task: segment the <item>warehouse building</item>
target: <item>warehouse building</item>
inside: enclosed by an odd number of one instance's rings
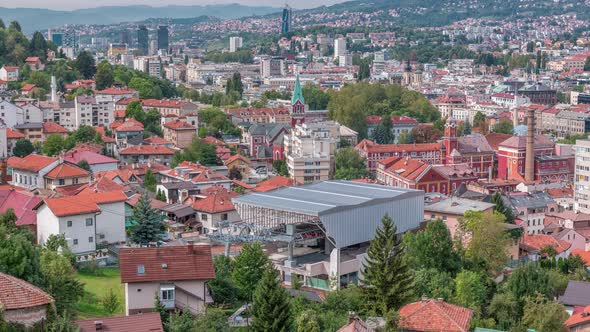
[[[295,275],[309,287],[324,289],[333,289],[351,283],[357,283],[362,262],[370,240],[374,237],[375,230],[380,226],[382,217],[387,214],[393,218],[399,234],[417,228],[424,217],[424,191],[346,181],[325,181],[309,185],[287,187],[264,193],[252,193],[233,198],[233,202],[243,222],[249,225],[250,232],[271,243],[267,248],[271,248],[268,253],[275,266],[280,270],[282,279],[289,284]]]

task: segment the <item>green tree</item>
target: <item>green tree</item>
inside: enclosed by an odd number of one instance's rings
[[[231,278],[233,271],[233,261],[228,257],[223,255],[214,257],[214,266],[216,275],[213,280],[209,281],[208,285],[211,291],[215,303],[232,305],[235,302],[237,290]]]
[[[0,243],[0,271],[35,284],[39,284],[40,280],[40,255],[39,251],[33,244],[34,238],[32,234],[26,231],[15,228],[11,229],[4,225],[0,225],[0,238],[3,239]]]
[[[433,268],[428,269],[418,269],[414,274],[414,278],[415,284],[414,289],[416,298],[419,298],[424,295],[430,298],[442,298],[448,301],[452,299],[455,288],[455,282],[450,273],[446,272],[442,272]]]
[[[167,332],[182,332],[193,331],[195,327],[195,322],[190,312],[179,311],[174,313],[170,317],[170,319]]]
[[[403,242],[396,235],[397,229],[390,217],[386,214],[382,219],[382,226],[376,229],[375,236],[371,242],[367,252],[367,256],[362,268],[364,278],[363,282],[365,286],[364,291],[366,302],[377,315],[386,315],[392,310],[398,309],[410,300],[413,292],[413,282],[411,273],[405,261],[405,248]]]
[[[4,22],[1,18],[0,20],[0,29],[6,29],[6,27]]]
[[[284,159],[278,159],[273,161],[272,165],[278,175],[283,176],[288,176],[288,170],[286,162]]]
[[[241,79],[241,74],[237,72],[232,75],[232,77],[227,80],[226,85],[226,94],[228,95],[233,91],[237,92],[239,94],[239,98],[241,98],[243,91],[243,85]]]
[[[83,159],[84,160],[79,161],[77,165],[87,171],[92,172],[91,168],[87,160]]]
[[[453,273],[459,270],[461,265],[459,255],[455,250],[453,240],[448,228],[442,220],[438,219],[427,223],[426,229],[415,234],[408,232],[403,237],[406,250],[406,256],[409,265],[416,268],[433,269]]]
[[[336,170],[334,176],[335,179],[344,179],[349,180],[368,177],[370,174],[366,167],[365,160],[359,156],[357,152],[351,147],[343,148],[337,150],[335,156],[335,166]]]
[[[170,323],[170,313],[162,303],[158,293],[156,293],[154,300],[154,311],[159,313],[164,329],[164,331],[168,331],[168,327]]]
[[[21,26],[18,21],[11,21],[9,25],[9,30],[12,30],[18,32],[22,32],[22,30]]]
[[[484,282],[484,276],[477,272],[463,270],[455,277],[455,298],[454,302],[460,305],[474,310],[476,313],[481,314],[483,306],[487,296],[486,286]]]
[[[39,57],[45,61],[48,45],[42,33],[38,31],[35,31],[33,35],[29,44],[29,51],[31,56],[35,56]],[[41,68],[36,68],[39,69]]]
[[[82,296],[84,292],[83,284],[76,278],[75,271],[69,258],[57,252],[46,250],[41,254],[40,265],[40,269],[43,287],[55,300],[55,306],[58,313],[68,312],[72,312],[75,304]]]
[[[236,167],[232,167],[229,169],[228,176],[229,178],[233,180],[233,179],[238,180],[242,180],[242,174],[238,168]]]
[[[310,110],[325,110],[327,107],[330,100],[330,93],[322,90],[321,88],[314,84],[309,82],[304,85],[302,89],[302,93],[307,105],[308,105]],[[289,97],[284,99],[290,99],[290,95]]]
[[[390,116],[382,116],[381,122],[376,127],[373,132],[372,138],[376,143],[381,144],[391,144],[394,142],[393,125],[392,121]]]
[[[47,137],[42,149],[43,153],[49,156],[54,156],[58,154],[64,149],[65,143],[63,136],[59,134],[52,134]]]
[[[151,242],[155,242],[160,241],[164,230],[164,226],[162,223],[159,213],[151,207],[149,197],[144,193],[139,199],[134,209],[133,219],[137,223],[131,227],[130,238],[133,242],[143,246]]]
[[[494,132],[499,133],[508,134],[512,135],[513,133],[513,123],[510,121],[506,120],[502,120],[500,121],[494,125],[493,130]]]
[[[397,141],[398,144],[411,144],[413,140],[413,138],[411,134],[411,132],[404,131],[399,134]]]
[[[484,114],[478,111],[474,116],[473,123],[473,127],[478,128],[479,128],[481,132],[484,132],[486,118]]]
[[[48,322],[46,330],[48,332],[80,332],[79,328],[74,322],[74,320],[70,313],[64,313],[64,314],[56,317],[49,322]]]
[[[96,70],[94,57],[92,55],[89,51],[82,51],[77,57],[74,63],[74,65],[76,68],[82,75],[85,79],[89,79],[93,78]]]
[[[33,145],[30,140],[24,139],[18,139],[13,150],[13,154],[18,157],[24,157],[32,153],[33,153],[34,149]]]
[[[140,101],[132,101],[127,105],[125,113],[126,118],[132,118],[138,120],[140,123],[145,117],[145,113],[142,106]]]
[[[262,246],[258,241],[253,243],[246,243],[242,248],[240,254],[236,256],[232,273],[232,278],[239,291],[240,298],[241,298],[251,303],[253,294],[265,271],[266,267],[269,263],[267,256],[263,252]]]
[[[198,162],[204,165],[219,165],[220,163],[219,157],[217,156],[216,149],[215,145],[206,143],[196,136],[194,136],[192,141],[190,145],[181,152],[178,152],[173,156],[172,165],[175,166],[184,161]]]
[[[158,190],[156,195],[155,198],[156,199],[163,202],[166,202],[167,200],[166,196],[163,191],[159,190]]]
[[[494,295],[487,310],[490,316],[494,318],[497,324],[497,327],[506,330],[510,329],[514,325],[516,324],[519,317],[516,315],[519,311],[519,304],[512,293],[508,292],[501,292]]]
[[[493,271],[498,271],[506,264],[508,257],[509,234],[506,231],[504,225],[505,220],[504,216],[498,213],[494,213],[477,211],[468,211],[464,213],[464,217],[460,218],[460,230],[471,234],[471,239],[468,247],[466,251],[466,257],[475,262],[483,262],[487,268]]]
[[[527,263],[516,268],[507,280],[503,287],[505,291],[510,293],[518,302],[518,306],[519,310],[514,314],[519,318],[522,314],[522,309],[525,303],[525,298],[529,297],[534,298],[539,294],[548,298],[556,294],[555,287],[549,272],[540,267],[539,265],[531,263]]]
[[[295,323],[296,323],[297,328],[296,332],[320,332],[320,325],[317,317],[314,311],[306,310],[298,316]]]
[[[100,300],[101,304],[104,309],[108,314],[108,315],[112,315],[118,311],[121,304],[121,302],[119,298],[112,288],[108,288],[110,289],[102,296]]]
[[[564,307],[556,301],[550,300],[538,296],[534,298],[527,298],[524,308],[523,323],[527,328],[534,329],[539,332],[552,332],[567,331],[564,323],[569,316]]]
[[[156,180],[155,176],[151,170],[149,169],[148,169],[145,174],[144,179],[144,186],[146,189],[147,190],[154,193],[156,192]]]
[[[465,121],[464,124],[463,133],[461,134],[466,135],[470,135],[472,132],[472,127],[469,121]]]
[[[253,331],[258,332],[287,332],[291,330],[292,320],[290,310],[289,295],[285,289],[281,286],[278,277],[278,272],[271,264],[266,264],[262,278],[259,282],[253,295],[252,314],[253,321],[251,326]]]
[[[95,79],[96,85],[96,89],[101,90],[111,87],[114,82],[114,76],[113,69],[111,65],[108,61],[104,60],[96,66],[96,70]]]
[[[198,316],[195,322],[195,331],[204,332],[227,332],[231,331],[230,326],[229,328],[227,317],[223,309],[213,308],[215,307],[209,307],[204,314]]]

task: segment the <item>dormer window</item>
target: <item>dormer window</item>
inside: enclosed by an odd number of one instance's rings
[[[145,269],[144,265],[138,265],[137,268],[137,274],[140,275],[144,275],[145,273]]]

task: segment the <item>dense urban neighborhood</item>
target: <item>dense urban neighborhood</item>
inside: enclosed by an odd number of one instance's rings
[[[502,332],[590,332],[590,43],[589,4],[571,0],[549,1],[421,1],[375,0],[346,2],[314,8],[261,7],[238,5],[158,7],[105,7],[67,12],[66,17],[45,9],[0,8],[0,331],[95,332],[197,332],[224,331],[287,332]],[[225,13],[195,15],[195,9],[215,13],[214,6]]]

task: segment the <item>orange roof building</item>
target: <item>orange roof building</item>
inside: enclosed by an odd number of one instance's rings
[[[52,297],[39,288],[25,281],[4,273],[0,273],[0,307],[2,307],[2,316],[5,321],[30,327],[46,319],[46,313],[50,304],[54,302]],[[21,314],[23,311],[27,313],[26,315]]]
[[[258,192],[265,192],[273,190],[280,188],[294,185],[294,181],[292,179],[282,176],[276,176],[261,182],[256,185],[251,191]]]
[[[399,309],[399,314],[400,318],[399,325],[402,330],[413,331],[434,331],[457,332],[466,332],[470,331],[470,325],[473,314],[473,310],[450,304],[441,300],[429,299],[425,298],[420,301],[411,303]]]

